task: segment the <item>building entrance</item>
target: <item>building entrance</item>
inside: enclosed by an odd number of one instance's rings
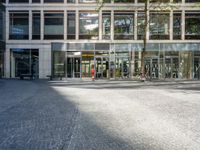
[[[67,77],[70,78],[80,78],[81,76],[81,57],[69,56],[71,57],[67,57],[67,70],[66,68],[67,72]]]
[[[178,74],[179,70],[178,72],[179,68],[179,58],[177,57],[166,57],[165,60],[165,78],[178,78]]]
[[[129,78],[130,74],[130,58],[128,57],[116,57],[116,60],[115,65],[116,63],[115,72],[115,77],[128,78]]]
[[[108,78],[109,74],[109,61],[108,57],[106,57],[96,56],[95,59],[95,63],[96,77],[97,79]]]
[[[146,78],[151,79],[158,79],[159,77],[159,62],[158,58],[146,58],[145,61],[145,74]]]
[[[194,57],[194,78],[196,79],[200,79],[200,57]]]

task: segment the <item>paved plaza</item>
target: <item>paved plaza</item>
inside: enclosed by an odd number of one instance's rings
[[[12,80],[0,79],[0,150],[196,150],[200,149],[200,81],[143,82],[129,81],[117,81],[99,80],[93,82],[89,80],[68,80],[58,81],[36,80]]]

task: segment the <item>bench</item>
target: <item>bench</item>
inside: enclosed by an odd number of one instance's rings
[[[53,79],[52,75],[47,75],[46,77],[50,79],[48,80],[52,80]]]
[[[29,78],[30,80],[33,79],[33,75],[29,74],[21,74],[20,77],[21,81],[22,80],[25,78]]]

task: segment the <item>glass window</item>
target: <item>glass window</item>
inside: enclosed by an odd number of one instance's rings
[[[181,13],[174,13],[173,16],[173,39],[181,39]]]
[[[137,38],[138,40],[142,40],[144,37],[144,33],[145,25],[144,27],[145,19],[144,12],[138,12],[137,17]]]
[[[173,0],[174,3],[181,3],[183,1],[181,0]]]
[[[86,12],[81,12],[80,14],[79,31],[79,39],[98,39],[99,29],[98,13]]]
[[[33,22],[32,29],[32,39],[40,39],[40,14],[38,11],[37,13],[33,13],[33,21],[32,24]]]
[[[186,3],[191,3],[200,2],[200,0],[185,0]]]
[[[150,13],[150,27],[149,25],[150,31],[150,39],[160,39],[158,40],[165,39],[169,39],[169,14],[167,13],[163,14],[159,13]]]
[[[195,12],[193,13],[186,13],[185,16],[185,39],[200,39],[200,13],[195,13]]]
[[[96,0],[79,0],[79,3],[96,3]]]
[[[110,39],[110,37],[111,31],[110,33],[111,29],[110,31],[111,27],[111,12],[109,11],[107,12],[103,12],[102,15],[102,38],[105,39]]]
[[[28,39],[29,37],[29,16],[28,12],[21,13],[23,12],[18,13],[12,12],[14,13],[10,13],[10,21],[9,38],[12,39],[17,39],[15,40],[24,39]]]
[[[59,51],[54,51],[53,54],[53,76],[55,77],[62,76],[60,75],[64,76],[65,70],[65,52]]]
[[[44,0],[44,3],[63,3],[65,1],[63,0]]]
[[[76,31],[76,22],[75,15],[75,11],[68,11],[67,16],[67,39],[75,39]]]
[[[40,3],[40,0],[32,0],[32,3]]]
[[[75,0],[67,0],[67,3],[75,3]]]
[[[29,0],[9,0],[9,3],[29,3]]]
[[[3,40],[3,14],[0,9],[0,40]]]
[[[63,13],[45,13],[44,18],[45,16],[44,21],[44,39],[63,39],[64,37],[64,24],[63,17],[64,17]]]
[[[134,3],[134,0],[114,0],[115,3]]]
[[[129,39],[134,39],[134,13],[132,12],[115,12],[114,17],[114,39],[118,40]]]

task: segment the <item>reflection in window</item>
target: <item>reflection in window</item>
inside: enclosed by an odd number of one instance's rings
[[[169,39],[169,15],[168,13],[164,14],[155,13],[151,13],[150,16],[150,39]]]
[[[127,39],[134,39],[134,27],[133,29],[134,23],[134,13],[132,12],[122,13],[124,12],[118,12],[120,13],[115,13],[114,16],[114,39],[120,39],[118,40]]]
[[[45,13],[44,18],[45,16],[44,21],[44,39],[63,39],[64,37],[64,28],[63,13]]]
[[[173,39],[181,39],[181,13],[174,13],[173,16]]]
[[[115,3],[134,3],[134,0],[114,0]]]
[[[79,0],[79,3],[96,3],[96,0]]]
[[[75,3],[75,0],[67,0],[67,3]]]
[[[185,0],[186,3],[191,3],[200,2],[200,0]]]
[[[181,3],[183,1],[181,0],[173,0],[174,3]]]
[[[67,18],[67,39],[75,39],[76,29],[75,15],[75,11],[68,11]]]
[[[65,1],[63,0],[44,0],[44,3],[63,3]]]
[[[185,16],[185,39],[200,39],[200,13],[186,13]]]
[[[110,11],[106,12],[103,12],[102,15],[102,33],[103,39],[110,39],[110,34],[111,34],[110,30],[111,28],[111,15]]]
[[[33,13],[33,18],[32,33],[32,39],[40,39],[40,14],[38,11],[37,13]]]
[[[137,17],[137,39],[140,40],[144,38],[144,33],[145,27],[144,23],[145,25],[145,19],[144,12],[138,12]]]
[[[98,35],[99,33],[98,28],[99,30],[98,21],[98,14],[96,13],[91,13],[83,12],[81,13],[80,14],[79,30],[79,39],[98,39]]]
[[[28,3],[30,1],[28,0],[9,0],[9,3]]]
[[[3,40],[3,14],[0,9],[0,40]]]
[[[40,3],[40,0],[32,0],[32,3]]]
[[[63,76],[65,71],[65,62],[64,64],[65,60],[65,52],[60,51],[56,51],[54,52],[53,53],[53,75],[54,77]]]
[[[23,12],[18,13],[12,12],[14,13],[10,13],[10,21],[9,38],[12,39],[28,39],[29,37],[29,16],[28,12],[25,12],[21,13]]]

